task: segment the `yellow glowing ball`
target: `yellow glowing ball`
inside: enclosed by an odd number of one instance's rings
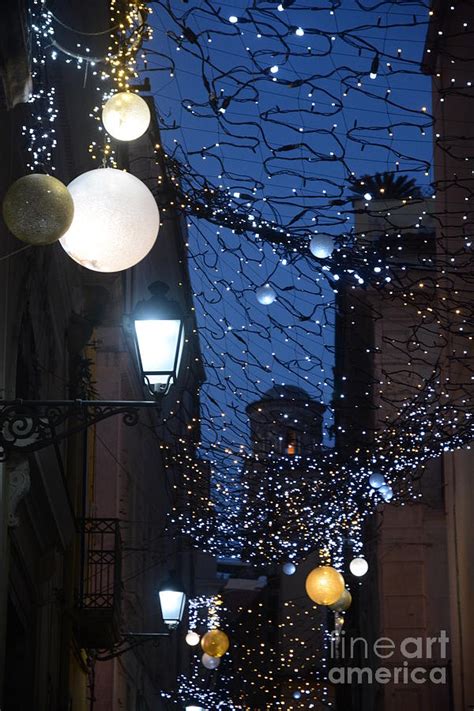
[[[217,629],[212,629],[203,636],[201,640],[201,646],[204,652],[213,657],[222,657],[227,652],[230,643],[227,634],[221,630]]]
[[[125,92],[119,92],[112,96],[105,104],[102,111],[102,120],[105,128],[110,135],[114,138],[121,141],[131,141],[137,139],[145,133],[149,126],[151,117],[149,108],[145,100],[135,93]]]
[[[333,604],[329,605],[330,609],[339,612],[343,612],[348,610],[351,605],[352,601],[352,597],[350,592],[346,588],[339,599]]]
[[[331,566],[319,566],[310,572],[307,576],[305,586],[307,595],[316,603],[320,605],[332,605],[340,598],[345,589],[345,584],[343,576]]]
[[[3,217],[8,228],[18,239],[35,246],[47,245],[56,242],[68,229],[72,222],[74,214],[74,205],[72,197],[67,188],[62,182],[51,176],[40,174],[30,174],[15,181],[10,187],[4,198],[3,207]]]

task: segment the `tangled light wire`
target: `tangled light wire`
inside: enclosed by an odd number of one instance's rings
[[[364,516],[381,498],[367,485],[371,472],[383,472],[401,503],[418,494],[412,484],[428,459],[472,440],[472,423],[468,400],[472,371],[468,367],[461,382],[446,382],[445,364],[450,337],[471,341],[472,305],[470,226],[460,219],[465,205],[451,205],[452,216],[459,215],[459,234],[464,241],[449,250],[440,238],[446,215],[437,210],[436,192],[447,188],[433,183],[431,86],[420,69],[429,17],[427,2],[364,3],[242,2],[228,6],[205,2],[157,3],[152,18],[159,53],[146,52],[166,146],[170,182],[189,221],[191,265],[207,377],[202,396],[202,459],[210,461],[213,485],[209,494],[205,465],[187,451],[173,456],[186,471],[184,489],[191,494],[179,521],[199,544],[216,553],[230,552],[259,561],[301,556],[314,548],[330,548],[336,561],[349,534],[357,548]],[[326,407],[324,444],[316,456],[278,457],[256,464],[249,441],[246,405],[263,397],[276,384],[298,386]],[[337,330],[344,318],[356,338],[369,318],[375,331],[396,309],[405,313],[405,332],[382,331],[381,342],[366,340],[359,353],[358,372],[334,370]],[[386,187],[376,193],[363,185],[365,176],[388,172]],[[359,378],[359,402],[344,403],[347,380]],[[269,305],[258,304],[256,291],[269,283],[277,298]],[[334,243],[328,254],[310,252],[311,239]],[[392,180],[401,174],[417,182],[397,192]],[[445,304],[447,292],[456,294],[455,306]],[[466,184],[466,200],[472,197],[472,187]],[[280,532],[269,531],[270,521]]]
[[[207,380],[201,392],[201,417],[188,443],[168,443],[168,464],[183,471],[182,486],[177,485],[177,522],[199,546],[220,555],[233,554],[264,562],[299,557],[314,549],[330,551],[335,562],[341,559],[341,543],[349,538],[357,550],[364,518],[381,498],[368,484],[371,473],[381,472],[400,504],[417,495],[416,482],[427,459],[472,441],[472,423],[469,402],[473,362],[468,360],[472,336],[471,215],[472,183],[463,183],[463,202],[440,209],[439,197],[451,187],[446,181],[435,184],[432,169],[433,113],[430,106],[431,86],[420,70],[429,15],[426,2],[318,2],[239,2],[231,6],[199,0],[179,4],[166,0],[153,4],[154,41],[147,42],[146,6],[131,9],[128,34],[114,38],[108,69],[91,73],[124,89],[142,70],[150,75],[163,137],[167,185],[155,189],[162,208],[184,214],[189,224],[189,262]],[[263,460],[252,452],[246,408],[274,387],[295,386],[324,406],[323,439],[315,451],[290,457],[278,451]],[[43,1],[37,0],[37,76],[44,77],[33,100],[55,118],[44,47],[53,37],[52,17]],[[50,162],[56,140],[54,130],[47,134],[39,156],[35,132],[25,128],[35,162]],[[404,329],[383,328],[396,311],[402,314]],[[274,302],[262,305],[256,297],[262,287],[273,290]],[[453,359],[464,364],[456,379],[447,374],[447,363]],[[454,230],[456,239],[446,242],[442,231],[447,221]],[[112,33],[123,16],[114,2]],[[393,181],[401,175],[417,182],[400,186]],[[341,356],[345,351],[358,360],[356,369]],[[99,142],[91,139],[91,155],[100,157]],[[106,139],[103,154],[113,159],[110,139]],[[363,177],[385,173],[384,184]],[[367,324],[381,335],[378,341],[367,334]],[[288,399],[282,398],[281,418],[288,414]],[[449,153],[449,143],[437,144]],[[100,106],[90,112],[99,118]]]

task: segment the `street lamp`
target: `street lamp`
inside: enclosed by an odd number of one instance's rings
[[[161,282],[156,282],[150,286],[152,297],[147,301],[139,302],[132,316],[134,341],[142,378],[154,399],[137,401],[75,400],[0,400],[0,462],[6,461],[10,452],[31,453],[57,443],[103,420],[115,415],[122,415],[124,424],[129,426],[136,425],[139,420],[138,411],[143,408],[159,408],[160,402],[177,379],[184,345],[184,319],[178,303],[166,299],[167,285]]]
[[[162,282],[156,281],[149,288],[152,295],[147,301],[140,301],[132,315],[133,331],[137,356],[144,379],[150,392],[154,397],[166,394],[177,379],[182,356],[184,341],[184,325],[182,311],[178,303],[167,299],[166,295],[170,287]]]
[[[164,623],[171,629],[175,629],[181,621],[184,611],[186,599],[186,595],[180,582],[175,579],[170,578],[162,587],[159,593],[160,602],[162,615]]]

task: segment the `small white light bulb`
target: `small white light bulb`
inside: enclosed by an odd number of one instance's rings
[[[349,567],[352,574],[356,577],[363,577],[367,572],[369,567],[367,562],[365,558],[358,557],[353,559],[350,563]]]

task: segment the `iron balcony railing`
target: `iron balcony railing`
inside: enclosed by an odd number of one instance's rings
[[[80,570],[79,591],[77,605],[78,609],[79,635],[82,643],[87,647],[105,647],[114,643],[119,636],[122,581],[121,576],[121,545],[119,519],[87,518],[79,522],[80,540]]]

